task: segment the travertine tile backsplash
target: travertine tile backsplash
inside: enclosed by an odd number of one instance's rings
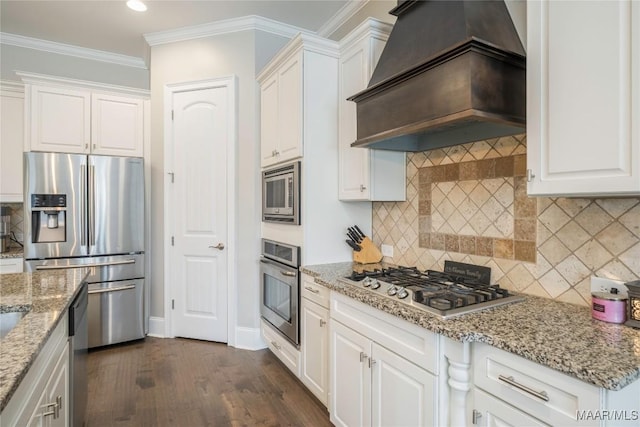
[[[2,206],[5,207],[5,206],[10,208],[11,215],[10,224],[10,231],[14,232],[17,237],[21,240],[23,233],[23,222],[24,212],[22,203],[3,203]]]
[[[519,135],[418,153],[409,153],[407,160],[407,202],[373,202],[373,240],[378,245],[384,243],[394,245],[394,257],[384,260],[399,265],[417,266],[422,269],[442,269],[446,259],[490,266],[493,280],[508,289],[582,305],[590,305],[590,277],[594,275],[625,281],[640,279],[640,198],[587,199],[583,198],[530,198],[526,196],[526,182],[524,176],[526,161],[526,135]]]

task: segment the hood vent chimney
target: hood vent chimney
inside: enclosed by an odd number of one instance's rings
[[[504,1],[434,1],[398,0],[398,6],[390,11],[397,19],[367,88],[348,99],[357,103],[357,139],[351,146],[400,151],[421,151],[525,132],[526,119],[526,64],[525,53]]]

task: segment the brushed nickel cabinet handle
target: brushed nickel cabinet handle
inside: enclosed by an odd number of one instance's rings
[[[500,374],[498,377],[499,380],[504,382],[543,401],[548,402],[549,400],[548,394],[544,391],[538,391],[531,389],[531,388],[517,382],[516,382],[512,376],[506,377]]]
[[[315,294],[318,294],[319,292],[320,291],[309,286],[305,286],[305,289]]]

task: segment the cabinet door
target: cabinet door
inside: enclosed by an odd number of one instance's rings
[[[368,359],[370,355],[371,341],[336,321],[331,320],[330,327],[331,344],[330,369],[331,374],[330,417],[332,423],[337,426],[349,426],[356,427],[371,425],[371,375],[368,366]]]
[[[302,297],[301,312],[301,337],[302,365],[301,380],[307,387],[323,404],[327,405],[328,387],[328,321],[329,313],[327,309]]]
[[[20,92],[16,92],[5,90],[0,91],[0,202],[22,202],[23,198],[23,170],[24,132],[24,94]]]
[[[75,153],[89,153],[91,135],[90,131],[91,97],[89,92],[78,90],[32,85],[30,89],[30,104],[28,110],[30,114],[30,150],[35,151],[41,151]]]
[[[69,347],[65,345],[65,349],[57,363],[47,388],[47,403],[58,404],[57,414],[48,417],[48,426],[55,427],[65,427],[70,425],[69,406]]]
[[[293,159],[303,155],[303,106],[302,102],[303,92],[303,71],[302,52],[299,52],[283,64],[277,71],[278,77],[278,125],[277,162]]]
[[[372,150],[365,148],[355,148],[350,146],[357,138],[356,104],[347,98],[365,89],[385,44],[382,39],[369,35],[341,50],[339,76],[339,200],[362,200],[381,201],[406,200],[406,153],[381,150]]]
[[[370,149],[365,148],[352,148],[350,144],[356,140],[356,103],[347,100],[348,97],[366,89],[372,68],[369,63],[369,48],[367,39],[359,43],[341,54],[339,76],[339,177],[340,187],[339,199],[344,200],[369,200],[370,187],[368,182]]]
[[[93,94],[91,115],[92,119],[92,141],[91,152],[94,154],[120,156],[143,157],[144,122],[144,107],[143,100],[134,98],[101,94]]]
[[[276,73],[261,86],[261,167],[269,166],[277,161],[275,155],[278,142],[278,81]]]
[[[393,425],[406,426],[428,426],[437,425],[436,414],[436,383],[435,378],[432,374],[381,346],[373,343],[371,359],[372,373],[372,426],[389,426]]]
[[[538,420],[492,396],[478,389],[474,390],[474,406],[476,413],[475,417],[476,421],[474,424],[483,427],[507,427],[511,426],[515,427],[522,426],[549,426]]]
[[[640,3],[630,0],[614,1],[527,1],[528,37],[527,62],[527,111],[528,167],[533,175],[529,183],[528,192],[533,195],[611,195],[640,194],[640,122],[637,115],[640,110],[640,87],[638,83],[640,54]]]

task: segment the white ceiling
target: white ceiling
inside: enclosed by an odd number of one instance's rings
[[[127,8],[124,0],[44,1],[18,0],[0,0],[0,32],[13,34],[136,57],[145,57],[146,43],[142,35],[251,15],[257,15],[316,32],[350,0],[201,0],[197,1],[153,0],[145,1],[149,9],[145,12],[136,12]]]

